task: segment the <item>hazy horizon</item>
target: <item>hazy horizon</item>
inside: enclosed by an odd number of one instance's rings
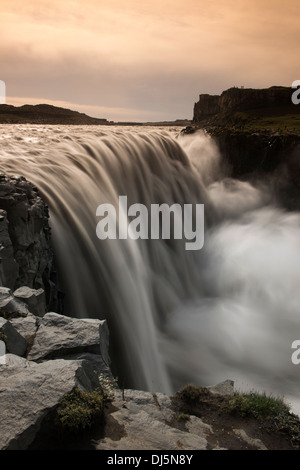
[[[294,80],[299,79],[296,60],[299,35],[297,1],[288,0],[283,4],[278,0],[254,0],[250,3],[246,0],[205,2],[201,0],[187,0],[184,4],[178,0],[161,2],[129,0],[125,3],[120,0],[112,0],[108,3],[94,0],[86,0],[83,8],[78,0],[51,1],[47,0],[0,0],[2,17],[1,38],[1,79],[6,82],[7,104],[17,105],[46,103],[79,111],[93,117],[105,118],[111,121],[128,121],[149,122],[182,119],[192,119],[193,107],[200,93],[219,94],[226,89],[236,86],[255,88],[268,88],[275,85],[290,86]]]

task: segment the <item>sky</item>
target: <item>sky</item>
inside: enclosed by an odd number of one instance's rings
[[[200,93],[220,94],[224,90],[234,86],[261,88],[277,85],[291,86],[292,82],[300,78],[298,46],[300,48],[299,5],[298,0],[171,0],[0,0],[0,79],[6,82],[6,103],[15,105],[47,103],[80,111],[93,116],[115,121],[155,121],[181,119],[192,119],[194,102],[198,101]]]

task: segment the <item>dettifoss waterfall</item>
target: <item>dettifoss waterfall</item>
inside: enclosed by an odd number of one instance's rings
[[[171,393],[187,382],[203,385],[211,385],[230,378],[242,389],[260,389],[296,400],[300,383],[300,367],[291,362],[291,343],[300,337],[300,213],[281,210],[272,200],[267,182],[260,186],[228,178],[221,169],[219,152],[212,139],[203,133],[180,137],[177,131],[149,128],[87,127],[69,126],[0,126],[0,172],[14,175],[23,175],[38,187],[49,204],[53,239],[58,267],[67,300],[67,313],[72,316],[107,319],[110,332],[112,370],[127,387]],[[184,239],[98,239],[95,229],[99,220],[95,212],[100,204],[111,204],[118,208],[119,195],[127,196],[128,205],[138,203],[150,208],[150,204],[205,204],[204,247],[200,250],[186,250]],[[128,226],[127,216],[120,213],[116,222]]]

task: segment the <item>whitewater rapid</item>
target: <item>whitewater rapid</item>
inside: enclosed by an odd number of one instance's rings
[[[40,189],[49,204],[54,247],[62,282],[66,292],[68,313],[73,316],[107,319],[111,335],[111,354],[115,371],[122,385],[148,390],[171,393],[186,382],[208,385],[230,378],[242,389],[258,389],[286,396],[297,407],[297,396],[300,383],[298,367],[291,362],[292,342],[300,338],[300,214],[296,212],[287,212],[275,205],[267,181],[259,186],[229,178],[221,169],[219,151],[212,139],[203,133],[180,137],[176,129],[57,126],[7,126],[0,126],[0,171],[7,174],[23,175]],[[119,195],[126,195],[130,204],[205,204],[205,240],[203,249],[191,252],[186,250],[184,240],[100,240],[96,235],[96,209],[100,204],[109,203],[117,206]]]

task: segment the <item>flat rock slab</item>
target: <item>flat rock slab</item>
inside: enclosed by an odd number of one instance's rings
[[[207,440],[202,436],[180,430],[168,425],[167,422],[173,413],[170,408],[171,402],[168,396],[161,394],[153,394],[149,392],[143,392],[132,390],[124,390],[124,400],[121,392],[117,391],[113,405],[117,409],[108,416],[113,423],[114,429],[119,428],[119,440],[113,435],[106,434],[96,445],[97,450],[185,450],[199,449],[200,450],[206,450],[208,446]]]
[[[43,419],[58,405],[62,398],[76,387],[90,392],[93,388],[89,374],[85,369],[87,361],[53,360],[38,364],[13,355],[6,355],[6,364],[0,366],[0,414],[1,418],[0,435],[0,450],[20,450],[27,449],[34,439],[40,428]]]
[[[40,321],[40,325],[38,329],[31,349],[27,358],[36,361],[61,357],[82,352],[87,352],[95,354],[100,354],[106,362],[109,361],[107,349],[109,335],[107,325],[105,320],[91,319],[80,319],[68,317],[51,312],[46,314]]]

